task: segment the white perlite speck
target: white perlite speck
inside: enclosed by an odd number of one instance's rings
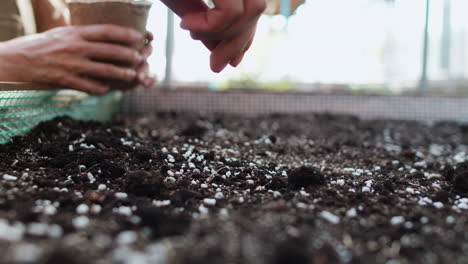
[[[89,218],[85,216],[78,216],[72,220],[72,223],[75,228],[80,229],[87,227],[89,224]]]
[[[362,188],[362,192],[371,192],[371,189],[368,187],[366,186]]]
[[[87,173],[87,176],[90,182],[90,183],[94,183],[96,180],[93,174],[91,173]]]
[[[17,245],[14,249],[13,253],[15,261],[15,262],[24,263],[36,263],[43,253],[43,250],[39,247],[33,244],[27,243]]]
[[[105,184],[101,184],[98,186],[98,190],[101,191],[103,191],[107,189],[107,186]]]
[[[391,225],[399,225],[405,222],[405,218],[402,216],[396,216],[392,217],[390,221]]]
[[[406,192],[412,194],[416,193],[415,192],[413,188],[409,187],[407,189],[406,187]]]
[[[204,204],[211,206],[217,205],[216,204],[216,199],[205,198],[204,201],[203,199]]]
[[[168,206],[172,203],[171,202],[170,200],[166,200],[162,201],[154,200],[153,202],[153,206],[154,204],[157,207],[161,207]]]
[[[175,158],[171,155],[169,153],[167,160],[168,158],[168,162],[171,163],[175,163]]]
[[[445,205],[441,202],[435,202],[434,201],[433,206],[439,209],[443,208],[444,206]]]
[[[209,209],[207,208],[202,204],[201,204],[198,209],[200,210],[198,211],[202,214],[206,214],[209,213]]]
[[[337,185],[343,186],[345,184],[345,180],[341,179],[338,179],[336,182]]]
[[[114,212],[119,214],[127,216],[131,216],[132,215],[132,211],[131,207],[125,206],[121,206],[117,208],[114,208],[113,210]]]
[[[455,201],[456,208],[464,210],[468,210],[468,198],[462,198]]]
[[[20,241],[23,237],[26,231],[26,227],[22,223],[18,223],[10,224],[7,220],[3,219],[0,219],[0,240],[13,241]]]
[[[115,192],[115,197],[118,199],[124,199],[128,198],[128,194],[126,193],[121,192],[117,192],[116,194]]]
[[[94,214],[98,214],[100,213],[102,209],[101,205],[97,204],[93,204],[91,207],[91,212]]]
[[[15,176],[10,175],[6,174],[4,174],[3,177],[4,180],[12,181],[16,181],[18,178]]]
[[[447,216],[446,218],[446,222],[447,224],[451,224],[455,223],[455,218],[452,216]]]
[[[352,217],[356,217],[357,216],[357,212],[355,208],[353,208],[349,209],[346,213],[346,216],[352,218]]]
[[[221,192],[217,192],[215,195],[215,199],[223,199],[224,198],[224,194]]]
[[[119,245],[127,245],[132,244],[137,241],[138,237],[138,234],[134,231],[124,231],[120,233],[119,234],[116,240]]]
[[[333,224],[339,224],[340,222],[340,218],[337,216],[327,211],[322,211],[320,214],[320,216],[329,222]]]
[[[76,213],[81,214],[87,214],[89,211],[89,206],[85,204],[80,204],[76,209]]]

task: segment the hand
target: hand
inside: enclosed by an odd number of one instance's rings
[[[218,41],[218,44],[213,48],[210,60],[211,68],[214,72],[220,72],[229,64],[234,67],[238,66],[242,60],[244,55],[251,45],[255,34],[257,24],[260,17],[266,6],[265,0],[213,0],[215,7],[203,12],[190,12],[182,17],[181,27],[191,32],[192,38],[205,42]]]
[[[136,85],[141,84],[146,88],[150,88],[153,87],[156,82],[156,80],[155,76],[150,73],[149,65],[147,61],[147,59],[151,56],[153,49],[151,43],[154,39],[153,33],[149,32],[148,32],[147,36],[147,40],[149,43],[144,47],[140,53],[140,54],[143,58],[143,63],[137,67],[137,70]]]
[[[93,25],[91,26],[77,26],[61,27],[39,34],[19,38],[6,42],[0,43],[0,81],[25,82],[38,82],[61,86],[94,94],[102,94],[109,90],[108,86],[94,79],[109,79],[130,82],[137,80],[144,82],[143,78],[139,78],[135,67],[143,64],[146,56],[128,47],[140,42],[143,38],[142,34],[132,29],[111,25]],[[132,66],[117,66],[115,64]],[[140,69],[140,73],[145,71]]]

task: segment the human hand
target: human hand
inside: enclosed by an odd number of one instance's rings
[[[229,64],[234,67],[238,66],[242,60],[244,55],[252,43],[255,33],[257,24],[260,17],[266,6],[266,0],[213,0],[214,6],[212,9],[204,8],[202,0],[163,0],[163,2],[182,17],[181,27],[191,32],[192,38],[203,41],[212,52],[210,60],[211,69],[215,72],[220,72]],[[214,41],[215,45],[211,45]],[[190,8],[184,6],[189,6]]]
[[[61,27],[39,34],[27,36],[0,43],[0,81],[35,82],[51,84],[78,90],[94,94],[101,94],[107,92],[111,87],[95,79],[107,79],[129,82],[138,81],[144,83],[145,79],[140,76],[145,70],[141,66],[138,72],[134,69],[139,65],[144,65],[145,55],[129,47],[142,41],[143,35],[135,30],[113,25],[92,25],[90,26],[77,26]],[[121,64],[130,66],[116,66]],[[147,53],[152,51],[143,50]]]
[[[156,78],[152,73],[151,75],[149,65],[147,61],[147,60],[151,55],[153,51],[153,47],[152,47],[151,43],[154,39],[154,35],[150,32],[148,32],[147,37],[146,35],[148,43],[140,52],[141,57],[142,55],[143,60],[142,64],[140,64],[137,68],[137,74],[135,82],[136,85],[141,84],[145,87],[147,88],[151,88],[156,82]]]

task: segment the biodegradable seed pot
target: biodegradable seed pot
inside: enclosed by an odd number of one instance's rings
[[[81,25],[104,24],[113,24],[133,28],[145,34],[146,34],[146,26],[149,13],[152,3],[148,1],[122,0],[69,0],[67,1],[70,12],[70,19],[71,25]],[[140,50],[146,44],[144,39],[141,44],[133,48]]]
[[[147,33],[146,27],[150,8],[152,5],[151,1],[121,0],[69,0],[67,1],[70,12],[70,24],[80,26],[98,24],[112,24],[132,28],[142,32],[145,36]],[[137,85],[136,83],[130,83],[121,81],[99,80],[114,89],[125,89]],[[141,43],[132,47],[137,50],[141,50],[147,43],[147,39],[142,39]],[[130,66],[116,63],[116,65],[123,66]],[[130,65],[135,68],[139,65]]]

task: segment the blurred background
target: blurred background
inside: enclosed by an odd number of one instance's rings
[[[172,18],[165,6],[156,0],[151,14],[149,27],[155,34],[156,51],[150,60],[153,69],[160,81],[176,86],[209,88],[213,90],[240,89],[258,89],[272,91],[317,91],[331,93],[376,93],[381,94],[426,92],[440,94],[468,93],[468,20],[465,13],[468,8],[468,0],[307,0],[305,2],[289,0],[271,0],[269,13],[281,13],[274,15],[264,15],[260,20],[256,40],[241,65],[235,69],[230,68],[219,74],[212,73],[209,68],[209,53],[204,46],[190,38],[189,34],[178,27],[180,18]]]

